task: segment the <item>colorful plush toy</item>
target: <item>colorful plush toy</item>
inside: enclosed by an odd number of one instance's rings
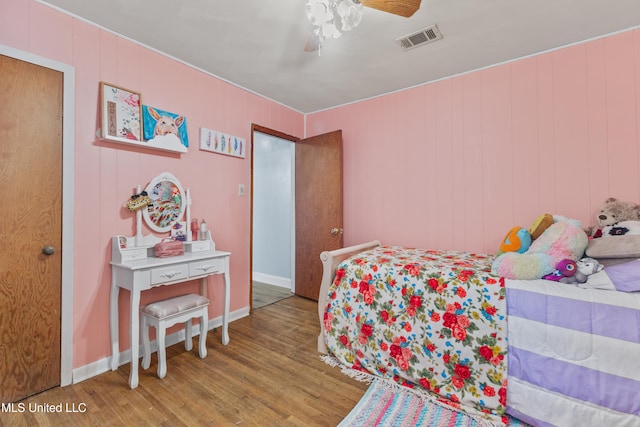
[[[523,253],[528,250],[533,240],[537,239],[547,228],[553,224],[553,216],[549,214],[543,214],[535,220],[528,230],[519,226],[513,227],[506,235],[500,245],[499,250],[496,255],[498,256],[506,252],[514,252]]]
[[[539,216],[533,223],[529,229],[532,241],[533,240],[537,239],[545,230],[551,226],[554,222],[553,216],[545,213]]]
[[[604,266],[597,261],[596,259],[588,257],[582,257],[576,264],[577,271],[572,276],[563,278],[559,281],[563,283],[572,284],[579,284],[586,283],[589,276],[602,270],[603,270]]]
[[[528,230],[518,226],[511,229],[507,234],[503,240],[498,251],[498,255],[507,252],[515,252],[522,253],[526,252],[529,248],[531,244],[532,240],[531,236]]]
[[[544,276],[541,278],[548,280],[556,281],[560,281],[564,278],[569,278],[575,275],[577,270],[577,266],[576,262],[570,259],[563,259],[557,264],[556,269],[553,273]]]
[[[497,257],[492,264],[492,273],[511,279],[538,279],[555,271],[556,267],[561,260],[568,259],[576,261],[582,257],[587,246],[588,238],[579,221],[560,216],[554,216],[554,223],[541,234],[531,245],[525,253],[507,252]]]
[[[588,227],[585,231],[587,232],[589,236],[595,238],[602,237],[603,233],[603,228],[609,226],[613,226],[619,222],[631,220],[640,220],[640,205],[632,202],[621,201],[614,198],[608,198],[596,214],[596,225]]]

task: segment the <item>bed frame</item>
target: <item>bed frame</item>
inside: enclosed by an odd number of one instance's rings
[[[326,301],[328,294],[328,290],[332,283],[335,276],[335,272],[338,265],[344,260],[356,254],[376,247],[381,245],[380,241],[375,240],[370,242],[343,248],[331,251],[324,251],[319,255],[323,265],[323,274],[318,299],[318,312],[320,324],[320,333],[318,337],[318,343],[317,348],[320,353],[326,354],[327,352],[324,336],[324,312],[326,305]]]

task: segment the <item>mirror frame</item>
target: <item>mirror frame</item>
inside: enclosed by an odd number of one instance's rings
[[[187,198],[183,187],[178,179],[172,174],[168,172],[163,172],[151,180],[145,190],[150,198],[153,200],[153,204],[142,211],[145,223],[154,231],[159,232],[169,232],[175,223],[181,221],[185,213],[187,202]],[[161,220],[155,216],[159,205],[175,209],[176,202],[175,197],[176,193],[180,199],[179,206],[176,213],[171,214],[169,221]],[[170,187],[164,191],[171,189],[171,195],[165,195],[161,196],[158,191],[160,187]]]

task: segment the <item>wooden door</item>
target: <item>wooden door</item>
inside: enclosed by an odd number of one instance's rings
[[[0,55],[0,91],[2,98],[0,105],[0,179],[2,186],[0,201],[0,335],[0,402],[13,402],[60,384],[61,355],[60,338],[61,333],[62,205],[62,133],[63,73],[6,56]]]
[[[322,265],[319,254],[323,251],[341,248],[343,243],[342,229],[343,225],[342,170],[342,132],[338,130],[333,132],[301,140],[296,145],[295,216],[296,220],[295,229],[296,238],[295,263],[295,294],[317,301],[322,275]]]

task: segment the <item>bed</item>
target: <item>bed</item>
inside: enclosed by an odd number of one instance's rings
[[[435,251],[381,245],[377,240],[368,243],[322,253],[323,275],[318,304],[321,329],[317,349],[356,377],[380,377],[423,393],[428,398],[464,411],[487,425],[507,424],[506,413],[536,426],[640,426],[640,293],[597,289],[585,289],[544,280],[509,280],[491,274],[492,256],[452,251]]]

